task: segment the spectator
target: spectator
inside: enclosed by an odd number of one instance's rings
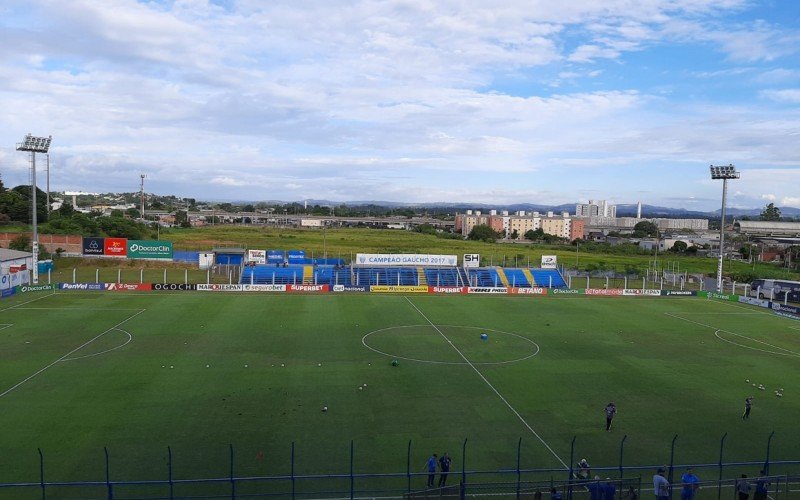
[[[428,460],[426,465],[428,473],[428,477],[427,484],[428,487],[434,487],[434,481],[435,477],[437,462],[437,455],[434,453]]]
[[[665,468],[659,468],[656,475],[653,476],[654,496],[659,500],[668,500],[670,496],[669,490],[670,486],[669,481],[664,477],[665,472]]]
[[[754,496],[754,500],[767,500],[769,487],[769,482],[766,476],[767,475],[765,470],[761,470],[759,476],[759,477],[756,481]]]
[[[442,487],[446,486],[446,482],[450,469],[451,463],[451,459],[446,451],[439,460],[440,472],[441,470],[438,486]]]
[[[588,480],[590,476],[590,467],[586,459],[584,458],[579,461],[578,466],[577,478],[583,480]]]
[[[553,487],[552,486],[550,492],[551,496],[551,500],[562,500],[562,496],[560,492],[555,489],[557,488]]]
[[[693,473],[693,470],[690,466],[686,471],[681,478],[682,483],[681,500],[694,500],[697,489],[699,489],[699,484],[700,480],[698,476]]]
[[[748,480],[746,474],[742,474],[740,479],[736,482],[736,489],[738,496],[738,500],[748,500],[751,488],[751,486]]]

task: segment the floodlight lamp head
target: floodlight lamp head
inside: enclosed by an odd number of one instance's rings
[[[736,171],[736,167],[731,164],[724,166],[717,166],[711,165],[710,167],[711,179],[736,179],[740,177],[740,173]]]
[[[52,140],[52,136],[44,137],[37,137],[27,134],[22,143],[18,143],[16,149],[19,151],[24,151],[44,153],[48,152]]]

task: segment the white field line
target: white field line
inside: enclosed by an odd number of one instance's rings
[[[48,294],[22,303],[7,307],[3,309],[0,309],[0,312],[3,312],[12,309],[18,308],[23,305],[40,300],[46,298],[53,296],[56,293],[51,293],[53,294]]]
[[[94,311],[98,308],[90,308],[68,307],[22,307],[17,310],[66,310],[89,311]],[[103,307],[102,310],[105,311],[140,311],[142,308],[107,308]]]
[[[13,326],[13,324],[0,324],[0,331],[4,330],[5,329],[9,328]]]
[[[117,328],[113,329],[120,332],[121,332],[128,336],[128,339],[122,344],[112,348],[102,351],[95,353],[82,356],[67,358],[62,359],[62,361],[73,361],[98,356],[124,347],[129,344],[132,340],[132,334],[124,330]]]
[[[63,360],[84,347],[90,344],[104,335],[109,332],[116,329],[120,326],[146,311],[146,309],[141,309],[136,313],[101,333],[67,353],[57,359],[44,367],[40,369],[0,394],[0,398],[2,398],[33,378],[42,373],[54,365]]]
[[[731,344],[750,349],[764,352],[774,354],[796,356],[800,356],[800,353],[756,339],[730,331],[718,328],[714,326],[703,323],[678,316],[672,313],[664,313],[665,315],[684,321],[715,330],[715,337]],[[750,347],[732,342],[723,338],[718,335],[719,332],[724,332],[745,339],[782,351],[786,351],[787,354]]]
[[[570,469],[566,463],[552,448],[531,426],[520,414],[477,368],[452,342],[411,300],[406,296],[405,298],[412,307],[439,333],[458,354],[475,372],[484,382],[503,402],[517,417],[524,425],[550,452],[566,469]]]

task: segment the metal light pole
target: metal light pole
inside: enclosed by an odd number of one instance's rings
[[[31,155],[32,184],[31,188],[32,208],[32,224],[33,228],[32,247],[32,284],[38,284],[38,257],[39,251],[36,196],[36,176],[35,155],[37,152],[42,153],[48,153],[50,145],[52,140],[52,136],[44,137],[34,137],[29,133],[25,137],[22,143],[18,143],[16,147],[17,151],[28,151]]]
[[[727,179],[737,179],[741,176],[736,170],[734,165],[730,164],[726,166],[718,166],[710,165],[711,178],[715,180],[719,179],[723,179],[723,187],[720,230],[720,237],[719,254],[717,274],[717,292],[722,294],[723,288],[722,280],[724,251],[724,232],[727,190]]]

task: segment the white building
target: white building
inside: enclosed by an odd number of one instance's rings
[[[589,200],[589,204],[577,204],[575,215],[578,217],[609,217],[613,218],[616,217],[616,205],[608,204],[606,200]]]

